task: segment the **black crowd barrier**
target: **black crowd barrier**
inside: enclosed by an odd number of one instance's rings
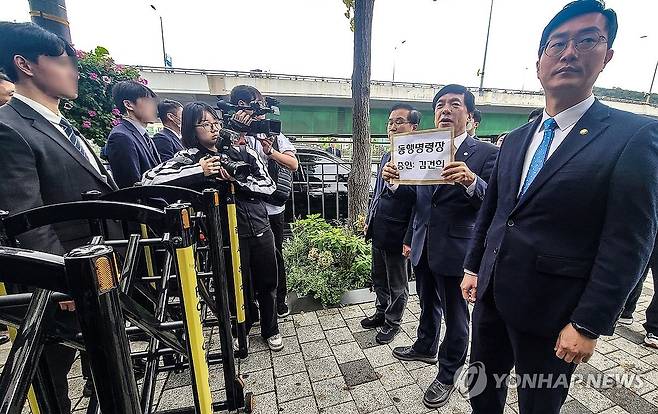
[[[59,343],[86,351],[89,357],[95,391],[87,412],[152,413],[156,380],[159,372],[190,368],[195,406],[170,412],[210,413],[219,410],[251,410],[253,396],[244,393],[242,379],[236,374],[231,327],[232,321],[238,334],[239,357],[247,356],[243,292],[238,251],[235,206],[231,196],[222,204],[217,190],[207,190],[202,193],[170,186],[150,186],[125,189],[102,197],[96,192],[85,193],[83,201],[46,206],[13,215],[0,214],[0,244],[11,247],[0,247],[0,281],[12,285],[12,294],[0,297],[0,321],[19,329],[0,379],[0,414],[19,412],[28,397],[33,413],[59,413],[55,391],[42,350],[46,341]],[[63,257],[17,249],[16,237],[39,227],[73,220],[87,220],[94,235],[91,244],[73,250]],[[52,334],[46,327],[58,301],[75,300],[81,332]],[[209,364],[222,364],[226,389],[226,401],[213,402],[209,384]],[[217,326],[221,353],[212,354],[205,348],[204,327]],[[131,353],[128,338],[147,334],[147,350]],[[143,370],[144,380],[139,393],[135,380],[135,370]],[[224,247],[222,222],[228,223],[229,245]],[[118,238],[111,233],[118,221],[122,230]],[[229,253],[232,271],[229,277],[225,258]],[[227,218],[221,220],[225,204]],[[30,292],[25,287],[37,288]]]

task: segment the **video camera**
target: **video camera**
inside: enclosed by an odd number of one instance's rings
[[[219,132],[219,143],[217,147],[219,150],[218,154],[220,165],[229,175],[239,181],[245,181],[251,172],[251,166],[244,161],[231,159],[227,154],[228,151],[239,138],[240,134],[234,131],[222,127]],[[212,174],[211,178],[217,177],[220,174]],[[209,158],[213,156],[209,155],[206,157]]]
[[[265,134],[269,136],[278,135],[281,133],[281,122],[277,120],[266,119],[262,120],[253,120],[249,126],[235,121],[232,117],[235,112],[242,110],[253,111],[253,117],[272,113],[279,116],[279,108],[275,105],[279,103],[276,99],[269,97],[265,97],[266,103],[264,105],[257,101],[247,105],[235,105],[222,99],[218,100],[216,107],[222,111],[224,124],[229,129],[234,131],[246,133],[250,135]]]

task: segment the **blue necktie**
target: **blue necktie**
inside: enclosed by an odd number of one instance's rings
[[[65,133],[68,139],[71,143],[82,156],[88,161],[90,161],[89,158],[83,148],[83,144],[74,127],[65,118],[61,118],[59,125],[61,126]]]
[[[519,197],[523,196],[544,165],[548,155],[555,133],[555,129],[557,125],[556,121],[552,118],[548,118],[543,124],[544,131],[543,138],[532,159],[521,191]]]

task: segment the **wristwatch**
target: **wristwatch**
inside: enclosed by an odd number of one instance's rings
[[[572,325],[577,332],[586,337],[590,339],[598,339],[599,337],[600,336],[583,327],[574,322],[571,322]]]

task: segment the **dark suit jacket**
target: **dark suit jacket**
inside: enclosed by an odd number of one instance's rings
[[[44,205],[81,200],[81,194],[91,190],[97,190],[104,194],[113,191],[117,188],[114,182],[95,155],[92,161],[98,163],[105,178],[98,172],[53,125],[30,107],[18,99],[13,99],[0,109],[0,209],[15,213]],[[19,239],[23,247],[62,255],[72,248],[84,244],[91,233],[87,222],[77,221],[43,227],[29,232]]]
[[[478,272],[478,301],[493,283],[495,303],[505,321],[517,329],[539,335],[555,337],[570,320],[597,334],[611,335],[623,305],[647,264],[655,240],[658,217],[658,121],[610,108],[596,101],[576,124],[564,141],[551,156],[524,195],[517,200],[524,160],[531,139],[541,119],[523,126],[508,134],[502,146],[476,226],[475,236],[464,264],[465,269]]]
[[[160,156],[161,161],[164,162],[172,158],[174,154],[185,149],[180,139],[172,131],[167,128],[164,128],[159,132],[153,135],[153,141]]]
[[[404,191],[396,192],[388,191],[384,188],[380,195],[374,194],[370,204],[368,215],[368,225],[366,233],[366,239],[372,239],[373,246],[379,249],[401,253],[404,240],[409,226],[415,201],[414,193]],[[377,176],[377,182],[381,185],[383,184],[381,175],[384,166],[390,159],[390,153],[385,153],[381,160]]]
[[[142,179],[142,174],[160,164],[159,156],[155,147],[149,148],[144,138],[132,124],[126,120],[122,120],[119,124],[112,129],[108,137],[105,149],[113,176],[117,184],[121,188],[131,187]]]
[[[455,161],[464,161],[477,176],[474,194],[469,198],[463,185],[400,186],[398,190],[414,192],[415,196],[415,210],[411,243],[412,250],[411,255],[412,264],[417,267],[426,246],[429,265],[433,272],[447,276],[456,277],[463,277],[463,263],[469,241],[473,235],[474,224],[487,188],[487,183],[493,169],[498,152],[498,148],[491,144],[473,139],[468,135],[455,154]]]

